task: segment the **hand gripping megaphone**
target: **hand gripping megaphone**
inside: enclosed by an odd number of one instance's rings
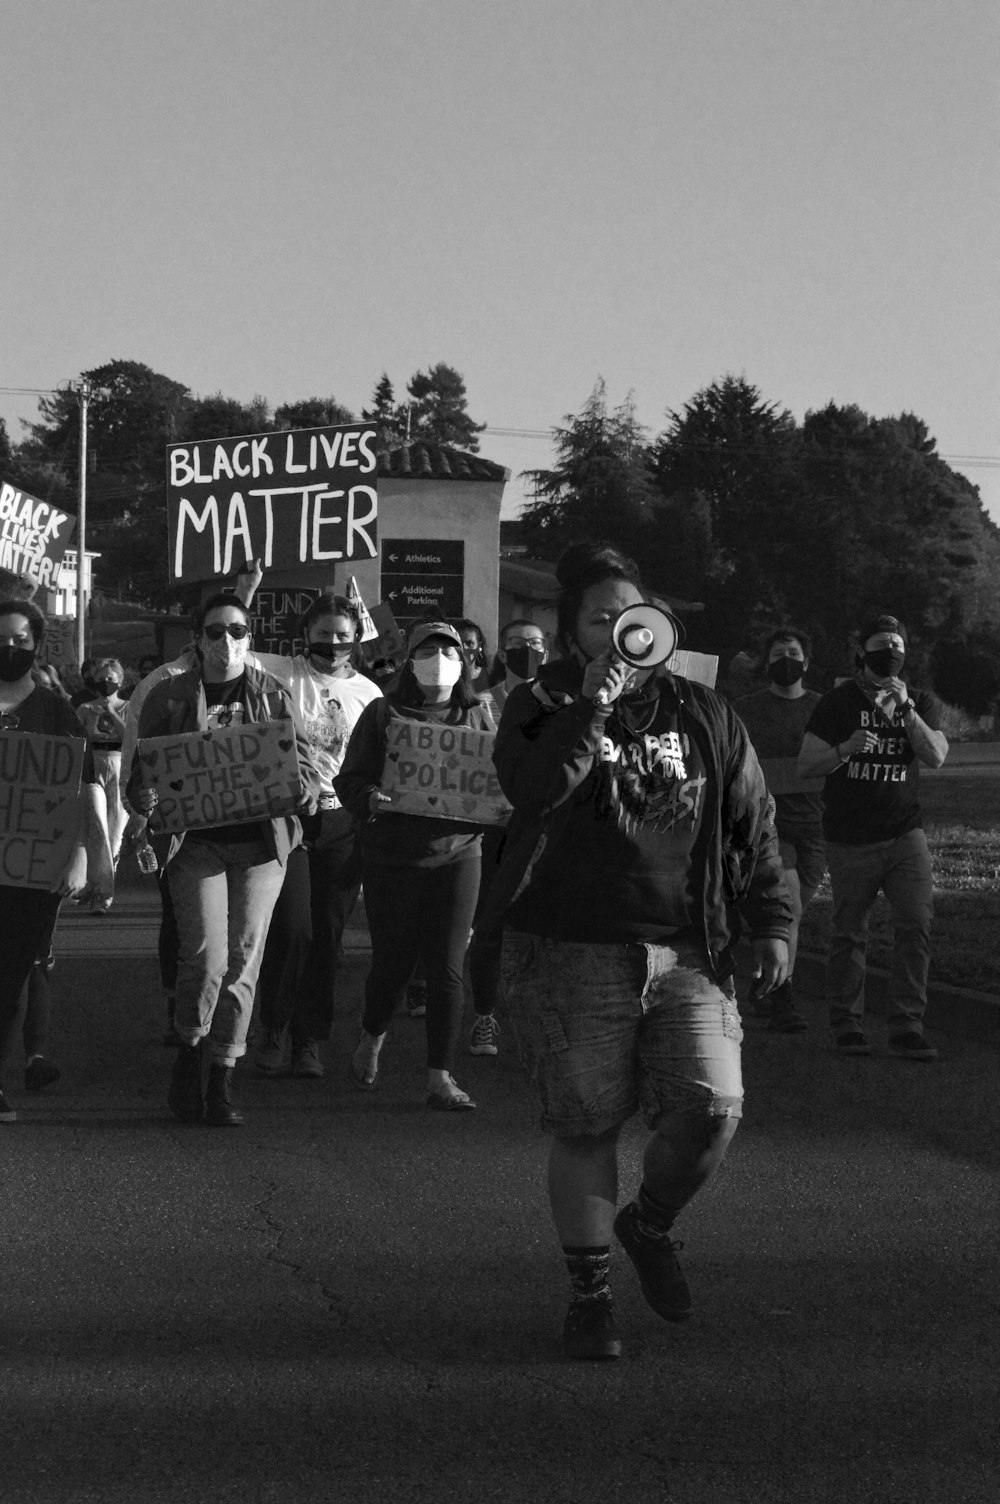
[[[612,624],[612,651],[617,658],[634,669],[649,669],[659,667],[672,656],[679,643],[682,630],[679,621],[659,607],[645,602],[623,608]],[[606,691],[599,691],[594,703],[605,706],[608,702]]]

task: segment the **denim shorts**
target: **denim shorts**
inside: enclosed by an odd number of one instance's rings
[[[507,928],[503,939],[502,988],[522,1059],[541,1101],[541,1127],[560,1139],[596,1136],[615,1130],[641,1109],[651,1128],[664,1113],[695,1113],[740,1118],[743,1098],[740,1055],[742,1033],[732,980],[719,982],[712,973],[705,951],[698,945],[596,944],[559,941]]]

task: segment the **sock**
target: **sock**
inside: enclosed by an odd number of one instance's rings
[[[645,1186],[641,1183],[635,1202],[638,1213],[637,1220],[639,1232],[652,1238],[660,1237],[672,1228],[678,1209],[665,1206],[654,1199]]]
[[[568,1247],[564,1245],[563,1252],[572,1287],[572,1299],[574,1303],[599,1300],[610,1301],[611,1295],[608,1279],[610,1256],[610,1245],[591,1247]]]

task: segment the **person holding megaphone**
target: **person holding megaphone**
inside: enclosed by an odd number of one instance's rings
[[[646,599],[636,565],[608,545],[578,544],[560,558],[556,641],[562,656],[510,694],[494,748],[499,781],[513,808],[504,857],[476,933],[503,925],[502,988],[522,1053],[541,1100],[542,1126],[552,1137],[548,1175],[551,1210],[571,1281],[571,1301],[564,1328],[564,1350],[570,1358],[617,1358],[621,1351],[608,1278],[612,1232],[634,1264],[647,1302],[664,1320],[681,1321],[691,1313],[691,1298],[671,1234],[676,1216],[719,1167],[741,1116],[740,1024],[732,978],[737,905],[749,930],[761,991],[777,988],[785,978],[790,907],[772,819],[773,806],[746,730],[722,696],[666,669],[677,642],[677,622]],[[618,1138],[623,1125],[641,1109],[650,1129],[637,1196],[618,1208]]]

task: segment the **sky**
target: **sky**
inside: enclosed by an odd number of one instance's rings
[[[630,395],[651,436],[701,388],[726,374],[741,375],[798,418],[830,401],[856,404],[876,417],[915,411],[1000,524],[1000,449],[997,410],[1000,322],[997,98],[1000,14],[994,0],[362,0],[4,0],[0,75],[5,123],[0,150],[0,388],[51,388],[111,359],[139,360],[199,393],[282,402],[329,394],[358,412],[386,370],[400,398],[412,373],[443,360],[464,374],[471,417],[488,424],[479,451],[512,470],[504,515],[514,515],[526,492],[518,473],[554,462],[550,429],[581,408],[600,376],[615,407]],[[16,441],[36,399],[0,391],[0,413]]]

